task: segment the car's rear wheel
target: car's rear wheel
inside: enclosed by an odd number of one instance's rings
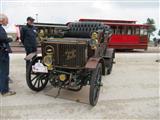
[[[113,65],[113,58],[110,58],[106,60],[106,64],[107,62],[106,67],[106,74],[109,74],[107,75],[111,74]]]
[[[37,57],[31,61],[28,67],[26,75],[26,81],[29,88],[33,90],[38,92],[39,91],[43,90],[46,86],[48,82],[48,74],[46,73],[34,73],[32,70],[32,66],[36,64],[34,63],[37,63],[39,60],[42,61],[42,57]]]
[[[101,84],[102,74],[102,65],[103,64],[99,63],[96,68],[97,69],[93,70],[90,83],[90,93],[89,100],[91,105],[94,106],[97,104],[99,96]]]

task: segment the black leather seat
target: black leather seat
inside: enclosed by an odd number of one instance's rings
[[[109,29],[109,27],[99,22],[72,22],[74,23],[69,23],[68,25],[69,29],[68,32],[65,33],[64,37],[69,37],[84,38],[90,38],[92,32],[100,30],[104,31],[108,29]]]

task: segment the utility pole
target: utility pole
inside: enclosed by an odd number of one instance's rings
[[[36,15],[36,21],[38,24],[38,14],[34,14]]]

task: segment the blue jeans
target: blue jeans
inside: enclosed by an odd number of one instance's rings
[[[8,92],[9,90],[9,75],[8,77],[9,73],[9,53],[7,52],[0,52],[0,91],[2,94]]]

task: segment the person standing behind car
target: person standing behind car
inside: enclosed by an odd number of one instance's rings
[[[29,55],[30,53],[37,52],[37,45],[36,38],[37,34],[36,29],[33,25],[35,19],[31,17],[27,17],[27,22],[26,26],[23,26],[20,31],[20,37],[21,41],[24,46],[26,53],[26,55]],[[28,61],[26,61],[26,69],[27,71],[27,66],[28,66],[30,62]]]
[[[8,96],[16,94],[16,92],[15,91],[11,91],[9,88],[9,53],[11,53],[11,49],[9,45],[9,41],[10,42],[13,40],[7,37],[7,33],[6,32],[2,26],[3,24],[3,26],[7,26],[8,22],[8,17],[5,15],[0,13],[0,91],[3,96]]]

